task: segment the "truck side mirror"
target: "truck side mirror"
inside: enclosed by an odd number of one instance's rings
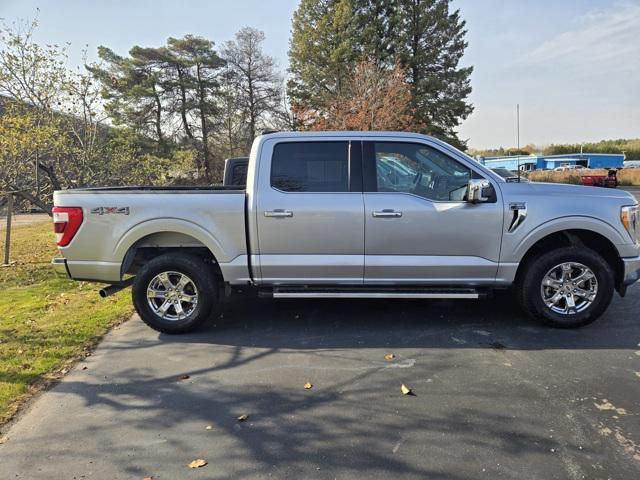
[[[467,193],[467,201],[474,204],[477,203],[493,202],[495,198],[495,190],[491,183],[485,179],[471,179],[468,184]]]

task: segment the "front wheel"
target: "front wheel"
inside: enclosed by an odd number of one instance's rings
[[[518,298],[522,307],[529,315],[555,327],[568,328],[575,328],[591,323],[601,316],[611,301],[614,290],[614,275],[611,267],[598,253],[587,248],[563,247],[546,253],[524,266],[524,270],[519,276],[518,287]]]
[[[216,298],[215,277],[205,263],[197,257],[180,253],[168,253],[152,259],[140,269],[134,280],[132,292],[134,306],[142,320],[150,327],[160,332],[172,334],[186,333],[194,330],[208,318]]]

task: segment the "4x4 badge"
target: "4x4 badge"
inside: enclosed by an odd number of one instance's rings
[[[93,214],[103,215],[108,214],[118,214],[129,215],[130,211],[130,207],[98,207],[91,209],[90,213]]]

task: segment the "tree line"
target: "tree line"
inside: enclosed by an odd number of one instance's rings
[[[288,69],[285,73],[263,49],[264,33],[252,27],[241,28],[233,38],[218,45],[206,38],[188,34],[154,47],[134,46],[124,55],[104,45],[98,48],[98,60],[71,71],[68,67],[68,45],[40,45],[33,39],[38,22],[5,23],[0,30],[0,191],[16,191],[24,201],[48,210],[54,189],[99,185],[172,184],[208,184],[221,181],[224,158],[248,154],[254,138],[264,129],[313,130],[409,130],[431,134],[464,148],[466,143],[457,137],[456,126],[473,111],[469,101],[471,68],[458,65],[467,46],[465,24],[458,10],[450,9],[450,0],[301,0],[293,16]]]
[[[505,148],[501,147],[492,149],[472,149],[469,153],[475,156],[502,156],[525,155],[537,154],[546,155],[574,154],[582,151],[585,153],[601,153],[624,154],[627,160],[640,160],[640,139],[613,139],[594,142],[558,144],[552,144],[547,146],[541,147],[531,144],[523,147],[519,150],[516,148]]]

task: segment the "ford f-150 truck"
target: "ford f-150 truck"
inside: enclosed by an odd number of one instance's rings
[[[159,332],[178,333],[193,330],[209,316],[218,301],[235,287],[255,286],[260,294],[280,298],[477,298],[511,286],[525,312],[554,326],[577,327],[593,321],[605,311],[616,290],[621,294],[640,277],[640,232],[638,202],[625,191],[553,184],[509,182],[455,148],[428,136],[396,132],[318,132],[314,133],[271,133],[257,137],[253,144],[247,168],[246,187],[93,188],[57,191],[54,195],[54,227],[61,256],[53,264],[74,279],[109,283],[105,295],[132,284],[133,303],[142,320]]]

